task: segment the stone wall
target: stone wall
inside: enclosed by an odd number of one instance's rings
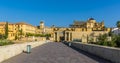
[[[80,40],[84,43],[90,42],[89,41],[90,39],[94,39],[93,40],[92,42],[96,42],[97,40],[97,35],[98,37],[101,33],[102,35],[109,32],[107,31],[74,31],[70,33],[72,33],[71,37],[72,35],[72,40],[70,41],[74,41],[76,39]],[[68,32],[69,32],[69,31],[68,30]]]
[[[31,49],[32,48],[42,45],[46,43],[45,41],[40,41],[38,42],[31,42],[19,44],[16,44],[4,46],[0,46],[0,62],[1,62],[7,59],[17,55],[23,52],[23,50],[26,50],[26,46],[29,45],[31,45]]]
[[[46,40],[46,37],[26,37],[19,39],[22,41],[36,41],[34,40],[39,41]]]
[[[120,63],[120,48],[116,48],[112,47],[102,46],[90,44],[86,44],[75,42],[76,43],[72,43],[72,47],[73,46],[80,49],[93,54],[105,59],[109,60],[115,63]]]

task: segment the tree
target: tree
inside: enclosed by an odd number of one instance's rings
[[[91,36],[88,40],[89,43],[93,44],[94,42],[94,38],[92,37]]]
[[[4,39],[4,37],[1,33],[0,35],[0,39]]]
[[[102,34],[104,35],[99,35],[98,40],[98,44],[101,45],[105,45],[106,47],[107,43],[107,39],[108,41],[107,36],[109,35],[106,34]]]
[[[120,27],[120,21],[116,21],[118,22],[116,24],[119,29]]]
[[[32,36],[36,36],[37,34],[36,35],[32,33],[26,33],[26,37]]]
[[[108,34],[109,35],[105,34],[101,35],[98,37],[98,41],[97,44],[107,46],[115,47],[117,47],[115,46],[120,47],[120,37],[116,35],[112,34],[112,32],[110,32],[110,35]],[[111,37],[111,40],[109,42],[108,37]]]
[[[23,34],[23,30],[21,30],[23,29],[19,30],[20,38],[21,39]]]
[[[23,30],[21,30],[23,29],[19,30],[21,36],[23,34]]]
[[[113,36],[113,32],[111,30],[108,34],[109,36]]]
[[[116,47],[117,46],[116,42],[117,38],[116,39],[117,36],[113,34],[109,37],[111,37],[111,41],[108,42],[108,46]]]
[[[8,22],[6,22],[5,27],[5,39],[9,38],[8,37]]]
[[[120,35],[117,35],[116,39],[115,43],[116,42],[117,47],[120,47]]]
[[[17,34],[16,36],[15,34],[15,40],[19,39],[18,38]]]

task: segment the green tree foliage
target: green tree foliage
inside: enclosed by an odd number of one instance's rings
[[[107,46],[116,47],[116,45],[117,45],[115,41],[116,41],[116,36],[114,35],[111,36],[111,41],[108,41]]]
[[[21,39],[23,35],[23,30],[21,29],[20,28],[18,36],[19,34],[20,38]]]
[[[113,36],[113,32],[111,30],[108,34],[109,36]]]
[[[117,46],[116,41],[116,35],[114,35],[111,33],[110,32],[111,36],[111,41],[108,41],[108,37],[110,37],[109,34],[105,34],[101,35],[98,37],[98,41],[97,44],[107,46],[116,47]]]
[[[116,38],[115,42],[118,48],[119,46],[120,48],[120,35],[117,35]]]
[[[107,45],[107,34],[103,34],[105,35],[99,35],[98,40],[98,44],[101,45]]]
[[[23,30],[21,29],[20,31],[19,29],[20,35],[23,35]]]
[[[116,47],[120,47],[120,35],[116,35],[112,33],[111,34],[111,41],[108,41],[107,39],[108,35],[107,34],[101,35],[98,37],[98,40],[97,44],[107,46]]]
[[[120,21],[117,21],[116,25],[119,29],[120,27]]]
[[[5,38],[3,34],[0,34],[0,39],[4,39]]]
[[[101,35],[98,37],[98,42],[96,44],[108,46],[116,47],[120,47],[120,34],[117,35],[111,32],[111,31],[107,34]],[[120,21],[117,21],[116,25],[119,29],[120,27]],[[111,42],[110,40],[109,42],[107,37],[111,37]]]
[[[88,43],[94,44],[93,40],[94,41],[95,40],[91,37],[89,38],[88,39]]]
[[[8,37],[8,22],[6,22],[5,27],[5,39],[9,38]]]
[[[26,33],[26,37],[32,36],[36,35],[31,33]]]
[[[0,40],[0,46],[8,45],[13,44],[14,44],[14,42],[7,40]]]
[[[16,36],[15,34],[15,40],[19,39],[18,38],[17,34]]]
[[[32,36],[39,37],[51,37],[51,34],[36,34],[30,33],[26,33],[26,37]]]
[[[45,37],[51,37],[51,34],[45,34]]]

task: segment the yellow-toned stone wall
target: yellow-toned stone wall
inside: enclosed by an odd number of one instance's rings
[[[95,37],[99,36],[100,34],[104,34],[109,32],[107,31],[90,31],[92,32],[88,31],[83,31],[85,32],[79,31],[73,31],[72,34],[72,40],[76,39],[80,39],[84,41],[81,42],[88,42],[85,40],[89,40],[88,39],[92,33],[94,35],[92,36],[94,43],[96,39]]]

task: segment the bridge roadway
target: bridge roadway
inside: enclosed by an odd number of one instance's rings
[[[47,43],[41,46],[35,47],[37,48],[32,49],[32,53],[29,54],[23,53],[20,54],[7,60],[2,62],[3,63],[112,63],[108,61],[97,57],[90,54],[82,51],[80,49],[79,52],[75,50],[74,49],[69,47],[62,43],[50,42],[48,43]]]

